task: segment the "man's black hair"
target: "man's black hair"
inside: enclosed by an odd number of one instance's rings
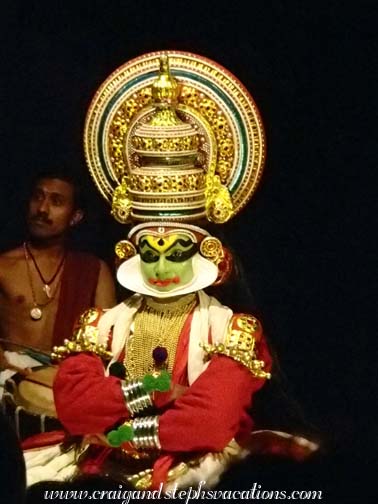
[[[73,187],[74,193],[74,205],[75,209],[85,209],[85,204],[82,185],[79,180],[77,175],[69,171],[62,169],[56,168],[58,169],[51,169],[40,171],[34,175],[31,181],[31,189],[32,191],[40,180],[45,179],[58,179],[63,181],[69,184]]]

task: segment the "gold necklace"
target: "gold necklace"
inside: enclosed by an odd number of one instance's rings
[[[179,338],[187,318],[197,303],[197,296],[195,292],[191,294],[181,297],[177,300],[168,302],[160,302],[148,297],[144,298],[143,303],[134,320],[134,330],[126,343],[124,363],[128,379],[135,379],[140,378],[146,374],[152,372],[156,369],[152,355],[153,351],[158,347],[162,347],[166,349],[168,355],[165,364],[165,368],[172,373]]]
[[[24,250],[24,255],[27,269],[27,273],[31,291],[32,295],[33,305],[29,313],[32,320],[37,321],[41,319],[43,314],[42,308],[46,307],[49,304],[53,301],[58,290],[60,283],[61,278],[61,274],[59,275],[54,292],[52,294],[50,291],[48,295],[44,289],[48,299],[46,303],[38,303],[36,298],[36,294],[33,283],[32,276],[29,263],[29,259],[28,248],[25,242],[23,246]]]

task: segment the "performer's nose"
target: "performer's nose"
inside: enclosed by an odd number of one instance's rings
[[[161,255],[157,263],[156,274],[159,277],[165,276],[168,271],[168,265],[165,257]]]

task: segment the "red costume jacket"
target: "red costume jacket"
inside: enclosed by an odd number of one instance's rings
[[[250,432],[253,426],[252,420],[247,411],[251,405],[253,394],[263,386],[265,380],[254,376],[245,366],[224,355],[213,355],[207,368],[183,394],[174,401],[170,401],[168,394],[155,393],[155,404],[163,410],[159,417],[159,439],[163,453],[170,454],[170,460],[163,472],[165,473],[181,452],[194,452],[201,453],[222,451],[234,437],[240,444]],[[103,433],[126,420],[129,416],[121,388],[120,379],[113,376],[105,376],[103,362],[96,354],[82,353],[67,358],[60,366],[54,385],[55,401],[59,419],[67,430],[74,435],[82,435]],[[188,386],[186,371],[188,356],[188,342],[191,318],[189,315],[179,340],[172,376],[172,383],[184,386]],[[271,359],[259,324],[255,335],[257,358],[265,362],[264,370],[269,371],[271,367]],[[160,474],[159,478],[164,480],[164,474]]]

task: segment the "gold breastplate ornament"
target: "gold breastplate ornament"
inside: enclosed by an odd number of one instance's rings
[[[144,298],[143,303],[134,320],[134,327],[126,344],[124,362],[128,379],[137,379],[162,367],[171,373],[173,368],[179,339],[187,318],[197,304],[197,293],[192,293],[173,301],[158,301],[148,297]],[[159,358],[159,349],[161,354],[166,353],[166,359]]]

